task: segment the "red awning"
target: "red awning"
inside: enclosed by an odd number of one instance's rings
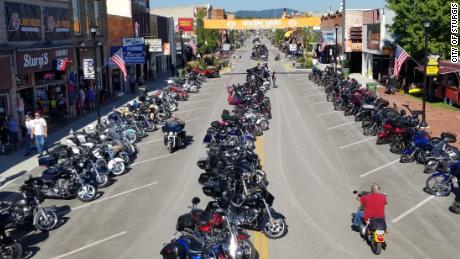
[[[456,64],[452,63],[449,61],[439,61],[439,74],[446,74],[460,72],[460,64]],[[423,66],[419,66],[418,65],[417,70],[422,71],[423,71]]]

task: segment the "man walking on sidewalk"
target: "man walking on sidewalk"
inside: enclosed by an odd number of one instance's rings
[[[31,139],[35,136],[35,141],[38,153],[39,153],[38,157],[42,157],[43,156],[43,152],[45,149],[47,153],[49,153],[45,143],[46,139],[48,135],[47,128],[47,124],[44,118],[41,118],[39,113],[35,113],[35,119],[33,125]]]

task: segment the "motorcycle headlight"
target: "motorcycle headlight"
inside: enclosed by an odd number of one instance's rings
[[[169,132],[169,136],[173,136],[175,134],[173,132]]]

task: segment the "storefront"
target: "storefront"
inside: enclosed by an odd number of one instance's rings
[[[0,84],[0,117],[6,115],[11,114],[12,110],[11,103],[11,98],[10,93],[11,95],[12,82],[11,59],[11,55],[0,55],[0,79],[1,77]]]
[[[17,50],[17,93],[24,101],[24,108],[25,112],[34,111],[38,111],[42,113],[44,117],[54,119],[67,112],[68,106],[69,96],[74,94],[69,92],[67,87],[68,79],[70,73],[68,64],[73,61],[73,49],[69,46],[62,46],[64,47],[33,49]],[[65,107],[58,107],[63,98],[65,102]]]

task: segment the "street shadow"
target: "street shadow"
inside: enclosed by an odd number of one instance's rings
[[[12,181],[26,174],[28,172],[24,170],[18,173],[7,177],[0,182],[0,187],[4,185],[6,183],[10,181]]]
[[[193,136],[189,135],[188,134],[185,138],[184,143],[180,148],[181,149],[185,149],[194,142],[194,140]]]

